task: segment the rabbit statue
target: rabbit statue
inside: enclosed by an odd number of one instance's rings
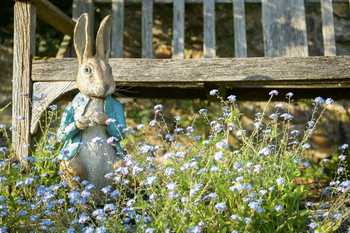
[[[111,68],[108,62],[110,47],[111,16],[106,16],[101,23],[96,38],[96,55],[92,54],[92,41],[89,31],[89,20],[87,14],[82,14],[77,21],[74,32],[74,45],[79,65],[76,81],[76,85],[80,92],[74,98],[70,104],[65,108],[57,134],[58,140],[64,144],[58,157],[61,161],[60,165],[63,172],[64,179],[70,179],[69,183],[71,183],[73,177],[77,176],[94,184],[98,191],[110,183],[105,179],[105,174],[112,172],[114,168],[120,164],[124,155],[123,149],[119,143],[123,136],[123,130],[126,126],[123,107],[120,102],[114,99],[112,95],[115,91],[115,83],[113,80]]]

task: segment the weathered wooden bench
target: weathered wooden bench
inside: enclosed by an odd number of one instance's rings
[[[180,97],[203,97],[208,89],[214,87],[231,88],[249,98],[255,98],[258,89],[287,88],[304,92],[334,90],[339,87],[346,91],[350,86],[350,56],[336,56],[336,49],[332,3],[348,2],[350,0],[305,0],[312,3],[321,2],[323,29],[324,57],[308,57],[308,48],[304,0],[139,0],[73,0],[73,19],[87,11],[93,19],[94,3],[110,2],[113,25],[112,34],[112,59],[110,60],[115,80],[119,88],[131,90],[127,96]],[[65,34],[72,35],[75,22],[47,0],[18,0],[15,4],[13,92],[13,142],[17,155],[22,158],[28,155],[31,134],[35,133],[40,117],[50,103],[62,95],[75,89],[75,73],[78,69],[76,60],[72,58],[33,61],[36,20],[37,16]],[[153,59],[152,38],[153,4],[173,3],[173,22],[172,59]],[[184,24],[186,3],[203,3],[204,59],[184,59]],[[142,59],[123,59],[124,3],[142,2]],[[216,58],[215,5],[219,2],[233,5],[235,58]],[[247,57],[247,49],[245,11],[245,4],[261,2],[265,57]]]

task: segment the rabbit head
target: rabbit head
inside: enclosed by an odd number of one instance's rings
[[[87,96],[92,97],[102,98],[113,93],[115,90],[115,83],[113,79],[111,67],[108,63],[110,47],[111,18],[109,15],[104,18],[101,23],[96,38],[96,54],[93,56],[92,47],[92,39],[89,30],[90,28],[88,14],[84,13],[79,17],[74,30],[74,45],[79,64],[79,68],[76,81],[77,87],[81,93]]]

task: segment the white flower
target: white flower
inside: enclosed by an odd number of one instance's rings
[[[215,89],[211,89],[213,90],[210,90],[209,94],[212,96],[214,96],[218,94],[219,92],[219,90]]]
[[[241,217],[235,214],[234,214],[230,216],[230,219],[233,221],[240,221],[241,219]]]
[[[308,149],[312,146],[308,143],[304,143],[302,146],[303,149]]]
[[[157,121],[154,119],[150,121],[149,124],[150,127],[155,127],[157,125]]]
[[[273,90],[269,92],[269,94],[272,98],[272,96],[277,96],[279,94],[277,90]]]

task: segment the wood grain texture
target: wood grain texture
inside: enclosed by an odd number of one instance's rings
[[[295,57],[304,56],[308,56],[307,36],[306,31],[305,11],[304,0],[262,0],[262,18],[264,38],[264,44],[265,56],[291,56]]]
[[[322,88],[348,87],[350,83],[350,56],[337,56],[335,57],[291,57],[229,58],[203,59],[187,59],[183,60],[173,59],[110,59],[110,63],[112,67],[114,79],[119,87],[130,87],[134,86],[153,87],[173,87],[180,86],[184,88],[189,87],[199,87],[210,83],[238,87],[265,87]],[[34,81],[74,81],[76,76],[77,68],[77,61],[74,59],[50,59],[46,61],[37,61],[33,62],[32,77]]]
[[[173,32],[172,49],[173,49],[172,53],[172,57],[180,59],[184,58],[184,34],[185,28],[184,30],[185,6],[185,1],[183,0],[178,0],[173,2]]]
[[[111,53],[111,57],[115,57],[119,58],[123,57],[123,49],[124,29],[124,0],[112,0],[112,19],[111,48],[112,48]]]
[[[203,0],[203,44],[203,49],[204,57],[207,58],[212,58],[216,56],[216,44],[215,37],[216,39],[215,28],[215,0]]]
[[[33,84],[32,107],[32,114],[30,131],[32,135],[37,131],[40,119],[41,116],[52,102],[60,96],[76,88],[74,83],[76,82],[70,81],[68,82],[36,82]]]
[[[247,50],[246,31],[245,10],[245,5],[244,0],[233,0],[233,11],[234,17],[233,15],[234,21],[234,35],[235,53],[235,57],[247,57]]]
[[[152,33],[153,23],[153,0],[142,0],[142,57],[147,58],[152,58],[153,56],[153,42],[152,44],[153,37]]]
[[[32,0],[33,4],[36,6],[38,18],[39,18],[55,28],[58,31],[68,35],[73,35],[74,27],[75,24],[73,20],[68,16],[64,13],[57,7],[53,4],[47,0]]]
[[[29,0],[24,1],[16,1],[14,8],[14,38],[13,71],[12,102],[13,100],[12,117],[12,143],[17,157],[26,165],[24,158],[29,155],[30,145],[30,129],[31,109],[31,105],[30,101],[32,84],[31,81],[31,67],[32,59],[35,49],[36,8],[31,4]]]
[[[80,16],[80,15],[84,13],[88,13],[89,21],[89,34],[90,34],[92,41],[94,37],[94,13],[95,9],[93,0],[73,0],[72,12],[72,16],[74,20],[77,20]]]
[[[172,3],[175,1],[173,0],[154,0],[154,3],[163,3],[165,4]],[[185,0],[185,3],[203,3],[203,0]],[[232,3],[232,0],[215,0],[216,3]],[[264,0],[245,0],[246,3],[260,3]],[[142,0],[125,0],[126,3],[138,3],[142,2]],[[95,0],[95,2],[100,3],[109,3],[113,0]],[[320,3],[320,0],[305,0],[306,3]],[[338,3],[346,3],[350,0],[333,0],[333,2]]]
[[[332,0],[321,0],[322,23],[322,28],[324,47],[324,55],[327,56],[335,56],[336,54],[336,48],[335,35],[334,24],[333,11]]]

